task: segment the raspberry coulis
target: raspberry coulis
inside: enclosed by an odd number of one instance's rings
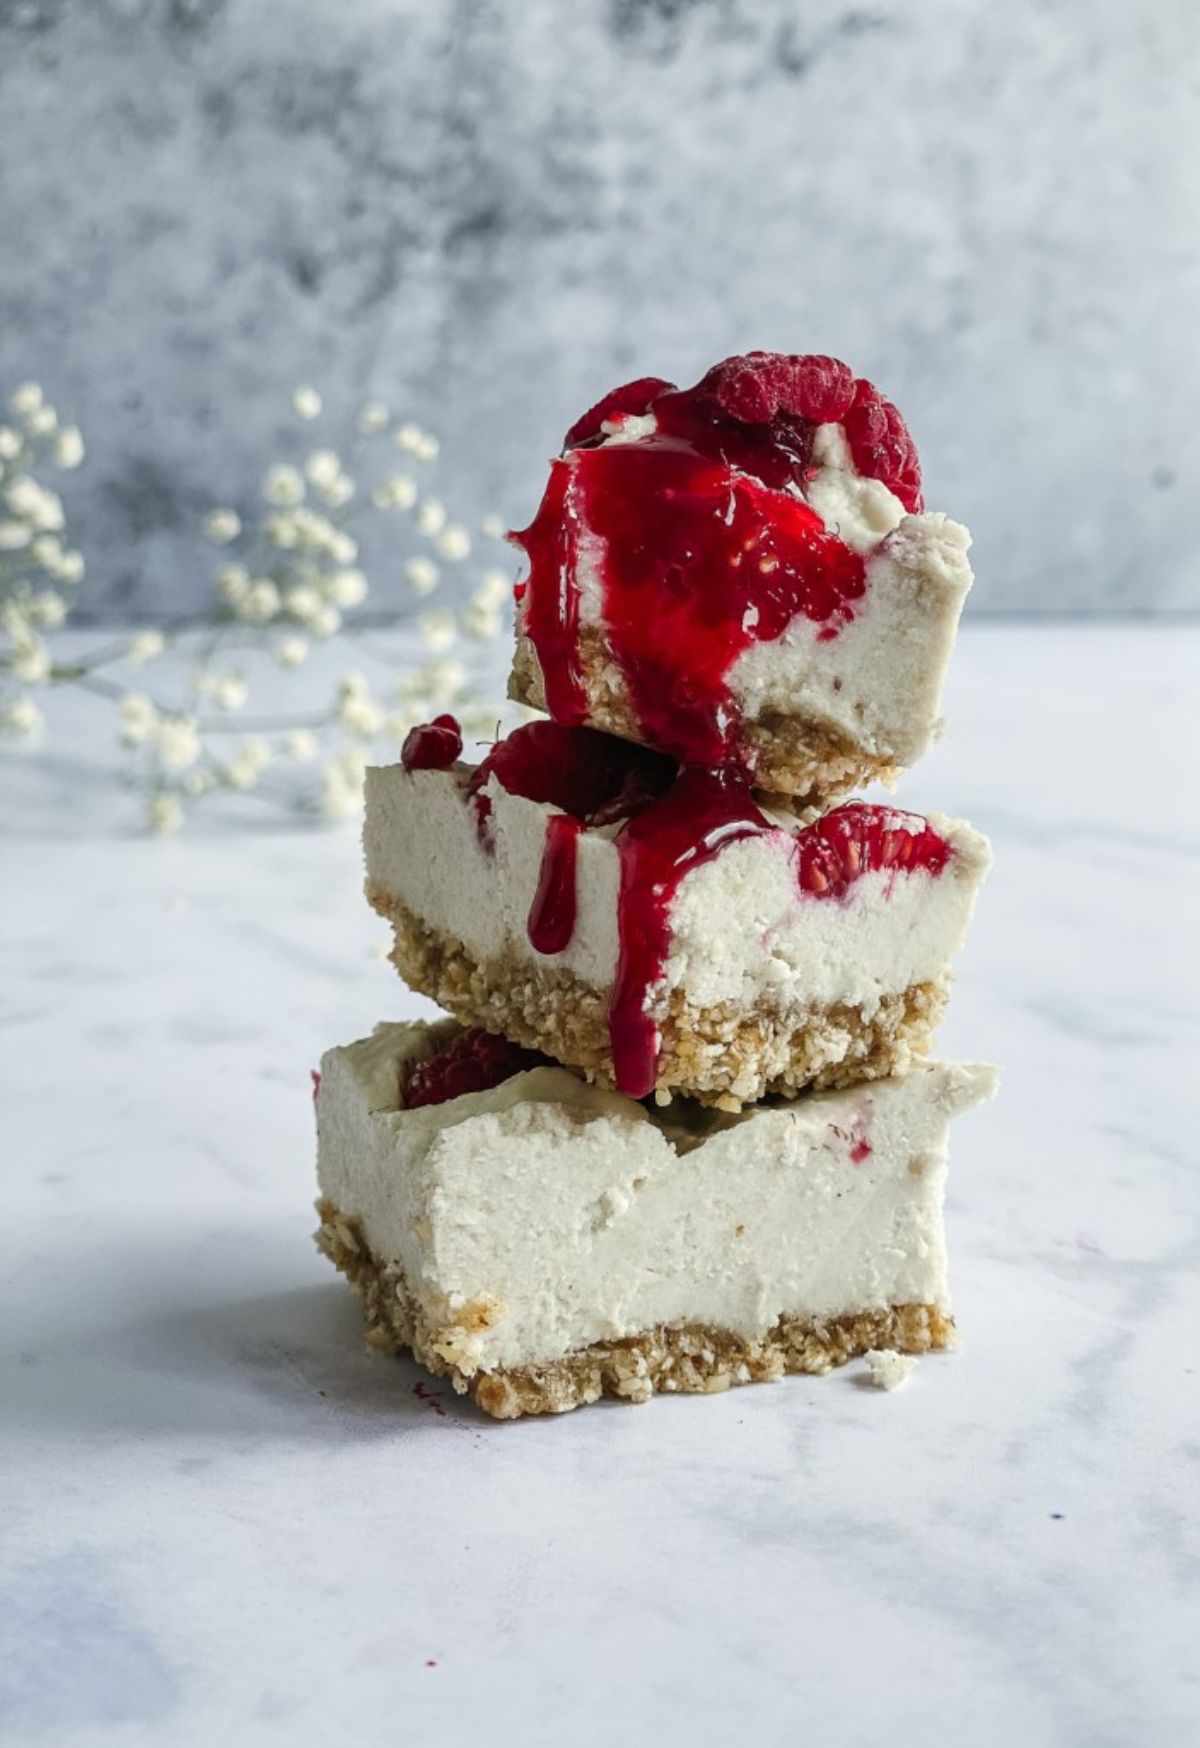
[[[551,957],[569,946],[576,924],[578,843],[585,829],[616,824],[620,874],[618,909],[619,958],[608,1018],[616,1084],[629,1097],[647,1097],[656,1082],[659,1035],[647,1010],[652,989],[661,981],[670,949],[670,907],[683,877],[736,841],[767,835],[784,841],[795,862],[798,891],[815,900],[843,899],[860,876],[879,870],[941,872],[953,851],[923,817],[864,803],[848,803],[793,833],[772,822],[760,811],[743,776],[733,768],[677,767],[642,748],[589,730],[535,722],[499,743],[471,781],[475,788],[486,765],[507,791],[560,808],[547,822],[539,879],[527,926],[534,950]]]
[[[738,711],[727,680],[736,659],[754,643],[776,640],[798,616],[820,625],[819,639],[832,639],[851,618],[866,589],[865,561],[827,528],[803,499],[817,423],[841,420],[859,472],[884,479],[910,509],[921,505],[916,452],[895,408],[836,359],[751,353],[722,363],[688,391],[649,377],[615,390],[573,425],[531,527],[513,536],[529,558],[529,578],[516,591],[524,603],[524,627],[538,655],[550,714],[562,724],[581,724],[589,712],[579,648],[581,557],[591,561],[598,574],[606,636],[646,740],[687,764],[741,763]],[[655,430],[632,441],[609,442],[605,425],[652,412]]]

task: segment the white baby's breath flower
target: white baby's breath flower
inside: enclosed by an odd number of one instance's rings
[[[64,527],[64,514],[61,500],[56,493],[42,487],[30,476],[20,476],[9,485],[5,495],[8,506],[13,515],[30,523],[35,529],[57,533]]]
[[[417,483],[410,475],[398,474],[391,477],[372,492],[372,502],[380,509],[410,510],[416,503],[418,495]]]
[[[314,586],[307,584],[298,584],[288,589],[285,596],[285,604],[289,612],[303,623],[309,623],[320,610],[323,603],[319,592]]]
[[[235,610],[238,617],[249,623],[260,624],[268,623],[278,615],[282,604],[279,588],[274,581],[268,578],[259,578],[251,582],[239,601],[235,603]]]
[[[31,556],[39,566],[51,573],[55,572],[62,562],[64,554],[61,541],[55,535],[43,534],[34,539],[30,548]]]
[[[309,626],[314,636],[323,639],[331,638],[340,630],[342,622],[341,612],[331,603],[322,602],[308,620]]]
[[[279,550],[292,551],[302,542],[302,526],[298,512],[285,512],[265,518],[264,531],[269,541]]]
[[[436,459],[440,450],[440,445],[438,439],[430,434],[422,433],[415,447],[413,452],[417,460],[427,463]]]
[[[85,573],[85,562],[81,553],[75,550],[67,550],[54,570],[53,575],[59,583],[69,586],[77,584],[81,581]]]
[[[136,634],[131,640],[127,650],[127,658],[133,665],[141,665],[152,660],[162,653],[165,646],[165,639],[159,631],[152,629],[146,629]]]
[[[322,487],[318,488],[323,501],[333,509],[341,509],[352,500],[356,492],[356,484],[350,477],[342,473]]]
[[[207,536],[214,544],[223,545],[229,544],[239,536],[242,526],[240,518],[236,512],[229,508],[219,508],[212,511],[206,519],[205,527]]]
[[[51,590],[42,590],[33,595],[29,602],[28,609],[30,620],[46,629],[55,629],[62,625],[68,614],[67,603],[58,594]]]
[[[503,519],[495,514],[487,514],[482,519],[480,524],[481,532],[488,538],[499,540],[505,539],[506,527]]]
[[[451,660],[429,662],[423,670],[423,679],[433,702],[437,704],[450,703],[462,691],[466,683],[466,671],[460,663]]]
[[[503,628],[503,622],[499,611],[491,606],[472,601],[461,615],[461,627],[469,637],[482,641],[486,641],[499,636]]]
[[[327,590],[329,599],[341,608],[352,608],[358,605],[366,598],[368,591],[367,578],[360,569],[344,569],[333,573],[328,580]]]
[[[0,711],[0,731],[13,737],[26,739],[31,738],[38,733],[43,723],[43,713],[32,699],[25,697],[17,697],[6,703]]]
[[[20,384],[10,395],[9,406],[13,413],[21,417],[26,417],[38,411],[43,405],[43,391],[40,385],[33,381]]]
[[[303,477],[297,469],[289,464],[277,463],[268,470],[261,483],[261,494],[265,502],[280,508],[293,507],[302,503],[305,495],[305,487]]]
[[[197,798],[210,791],[216,786],[216,781],[211,773],[199,770],[191,770],[182,779],[182,789],[190,798]]]
[[[310,647],[307,639],[299,635],[293,635],[283,639],[278,646],[276,653],[281,666],[291,668],[301,665],[307,657]]]
[[[352,536],[341,530],[332,530],[331,536],[326,544],[326,549],[333,560],[340,565],[352,565],[358,555],[358,545]]]
[[[369,740],[375,738],[381,731],[385,718],[385,712],[376,702],[368,698],[347,698],[340,707],[338,714],[342,725],[359,737]]]
[[[167,770],[183,770],[195,764],[201,756],[202,746],[194,719],[182,716],[161,717],[152,729],[154,742],[161,763]]]
[[[261,772],[270,761],[271,755],[269,745],[259,738],[246,742],[226,768],[225,776],[232,787],[242,790],[249,790],[255,787]]]
[[[221,597],[226,603],[236,608],[243,602],[250,586],[250,577],[246,567],[240,564],[230,564],[222,567],[218,573],[218,590]]]
[[[482,607],[500,608],[509,600],[511,593],[511,584],[504,570],[494,567],[486,570],[481,574],[478,585],[472,597],[472,602]]]
[[[432,538],[438,535],[446,525],[447,514],[444,504],[436,498],[430,498],[422,502],[416,513],[416,522],[420,532]]]
[[[445,527],[437,538],[437,548],[443,558],[452,561],[460,561],[469,555],[471,548],[470,538],[466,529],[459,525],[452,524]]]
[[[33,436],[39,438],[47,438],[54,434],[58,427],[58,417],[56,409],[52,405],[45,404],[28,415],[25,422],[27,431]]]
[[[425,596],[432,592],[437,586],[440,574],[437,565],[427,557],[417,556],[407,562],[405,569],[405,575],[411,587],[418,596]]]
[[[358,427],[365,435],[380,432],[386,428],[390,419],[389,410],[381,401],[369,401],[360,409],[358,417]]]
[[[121,741],[128,746],[135,746],[144,742],[155,727],[158,720],[156,708],[150,699],[140,694],[128,693],[120,700],[119,711],[121,722]]]
[[[213,677],[211,688],[211,696],[219,709],[230,712],[237,711],[244,706],[248,693],[247,683],[242,675],[232,670]]]
[[[423,641],[428,649],[435,653],[441,653],[452,647],[456,639],[457,629],[453,615],[448,612],[433,612],[422,615],[418,623]]]
[[[74,426],[65,426],[60,431],[55,443],[53,453],[56,464],[62,469],[72,470],[78,467],[85,457],[85,446],[79,429]]]
[[[394,441],[398,447],[410,453],[414,453],[420,446],[423,440],[423,434],[419,426],[409,420],[399,425],[394,434]]]
[[[305,464],[305,472],[308,479],[314,486],[323,487],[337,480],[341,475],[342,471],[340,459],[332,449],[318,449],[310,453]]]
[[[21,452],[22,442],[18,432],[8,425],[0,425],[0,460],[7,461],[14,460]]]
[[[313,420],[320,416],[323,405],[321,395],[309,385],[300,385],[293,391],[292,402],[293,409],[298,416],[305,420]]]
[[[182,805],[176,796],[166,793],[158,793],[150,799],[147,809],[147,825],[155,835],[169,835],[178,830],[184,821],[184,811]]]
[[[366,760],[357,748],[346,750],[323,768],[322,775],[322,807],[327,818],[335,819],[357,813],[361,805]]]
[[[13,520],[0,521],[0,552],[9,552],[22,550],[30,544],[32,537],[32,531],[26,523]]]
[[[318,749],[318,743],[315,735],[308,729],[295,729],[286,736],[285,743],[286,751],[291,758],[297,761],[308,761],[315,757]]]
[[[49,677],[51,666],[49,652],[43,640],[34,633],[26,632],[25,637],[15,649],[10,659],[10,672],[20,683],[39,684]]]

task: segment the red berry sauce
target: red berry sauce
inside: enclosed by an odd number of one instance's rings
[[[607,636],[646,740],[687,764],[742,763],[737,712],[727,677],[738,656],[755,642],[775,640],[798,615],[819,625],[822,640],[836,636],[866,592],[865,564],[803,500],[816,424],[841,420],[859,471],[885,480],[909,509],[920,507],[920,466],[900,415],[873,387],[834,359],[758,353],[725,361],[687,392],[648,377],[614,391],[573,426],[532,525],[513,537],[526,551],[531,570],[518,592],[544,679],[548,712],[561,724],[580,724],[588,713],[579,652],[579,562],[585,556],[598,568]],[[607,443],[603,423],[650,412],[656,421],[652,435],[627,443]]]
[[[449,714],[441,714],[430,723],[419,725],[410,730],[404,741],[401,752],[401,765],[407,771],[426,769],[446,769],[458,759],[462,750],[462,734],[456,718]]]
[[[686,768],[663,799],[629,821],[617,838],[621,872],[619,907],[619,960],[608,1017],[615,1083],[621,1092],[638,1099],[654,1091],[659,1047],[658,1029],[646,1010],[651,988],[661,979],[670,945],[669,909],[683,875],[710,860],[732,842],[776,831],[759,811],[744,781],[734,771]]]
[[[548,1064],[550,1059],[538,1052],[521,1047],[479,1028],[470,1028],[459,1033],[438,1053],[412,1069],[402,1090],[401,1108],[410,1109],[443,1103],[466,1094],[487,1090],[528,1069]]]
[[[678,767],[645,749],[587,729],[537,721],[497,744],[469,781],[474,795],[493,772],[506,790],[557,808],[548,820],[539,879],[528,920],[528,937],[536,951],[550,957],[567,949],[576,924],[578,842],[586,829],[620,823],[614,842],[620,859],[619,958],[608,1017],[616,1086],[632,1098],[647,1097],[656,1084],[659,1035],[647,1010],[652,989],[661,981],[670,948],[670,907],[683,877],[736,841],[765,835],[782,841],[795,862],[798,891],[817,901],[843,899],[859,877],[873,871],[941,873],[953,849],[921,816],[863,803],[849,803],[794,833],[772,822],[759,809],[743,775],[733,768]]]

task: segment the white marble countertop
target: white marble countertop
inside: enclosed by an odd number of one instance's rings
[[[973,816],[998,847],[944,1034],[945,1053],[995,1058],[1005,1069],[1001,1100],[957,1125],[949,1216],[961,1351],[921,1364],[909,1388],[889,1396],[862,1387],[860,1369],[698,1399],[596,1408],[555,1421],[494,1425],[437,1385],[418,1399],[415,1368],[365,1353],[355,1301],[313,1249],[310,1067],[324,1046],[426,1005],[406,995],[379,954],[384,928],[361,903],[354,833],[206,826],[166,843],[129,835],[129,802],[99,780],[85,705],[40,755],[0,762],[0,1033],[6,1233],[0,1302],[0,1731],[10,1743],[180,1748],[399,1739],[409,1743],[760,1743],[1135,1744],[1197,1740],[1200,1546],[1200,1164],[1194,1155],[1197,1004],[1196,627],[971,628],[962,639],[948,704],[952,734],[903,787],[905,801]]]

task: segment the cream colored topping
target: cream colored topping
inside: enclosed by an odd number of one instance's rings
[[[949,1117],[993,1095],[995,1071],[983,1066],[933,1063],[900,1077],[717,1119],[682,1153],[672,1143],[670,1128],[621,1095],[598,1092],[562,1069],[536,1069],[490,1091],[409,1113],[397,1109],[404,1063],[433,1048],[426,1027],[386,1025],[369,1040],[325,1055],[317,1104],[320,1190],[343,1211],[360,1219],[375,1256],[400,1263],[429,1321],[442,1329],[444,1353],[466,1372],[545,1362],[597,1341],[620,1339],[661,1323],[692,1321],[717,1325],[750,1339],[764,1334],[782,1316],[835,1317],[906,1302],[948,1306],[941,1213]]]

